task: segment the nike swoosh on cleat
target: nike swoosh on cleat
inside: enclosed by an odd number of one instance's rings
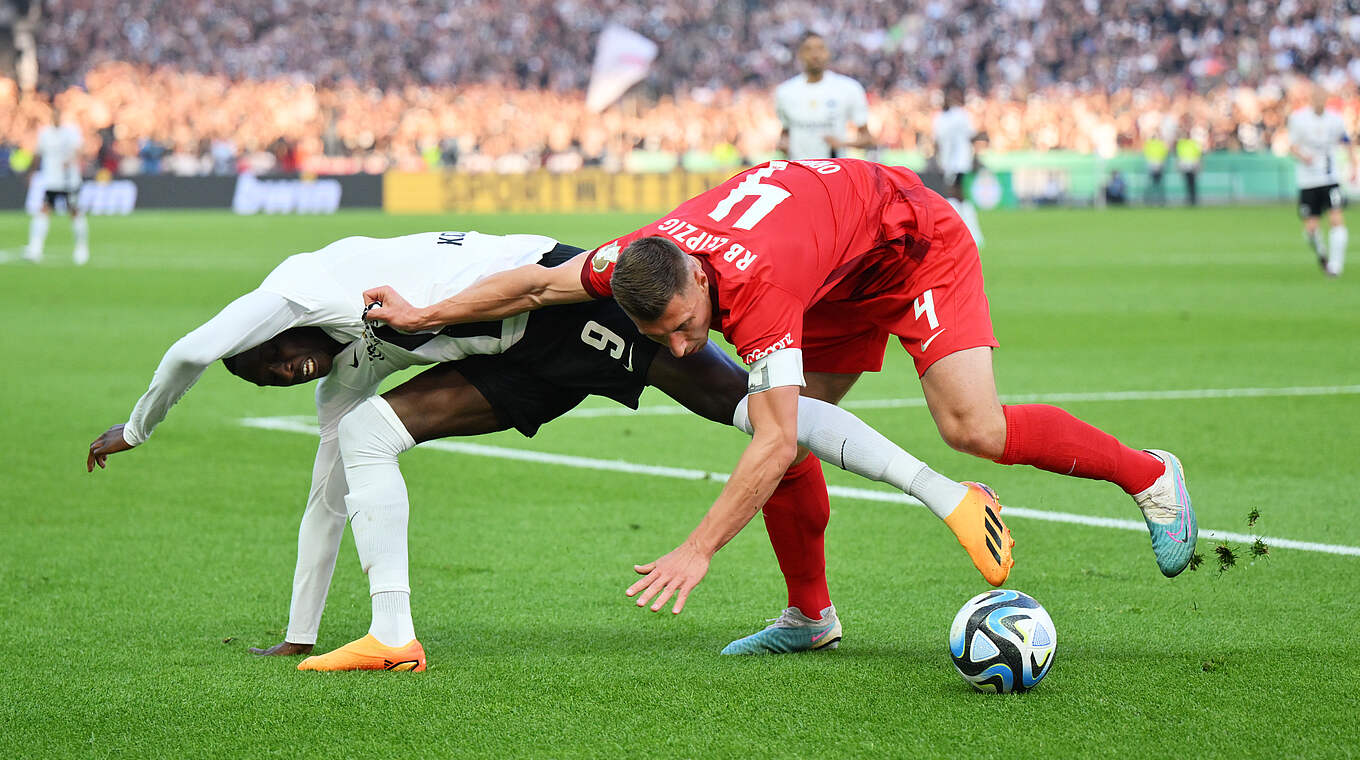
[[[1183,508],[1178,521],[1173,527],[1178,528],[1174,534],[1169,528],[1163,528],[1168,538],[1179,543],[1185,543],[1188,539],[1188,521],[1185,514],[1185,509]]]
[[[921,343],[920,348],[921,352],[924,353],[938,336],[944,332],[946,328],[942,328],[926,340]]]
[[[823,638],[834,630],[834,626],[824,631],[819,634],[812,636],[811,641],[814,643]]]

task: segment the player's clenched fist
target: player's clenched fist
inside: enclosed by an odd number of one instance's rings
[[[363,300],[366,306],[363,317],[366,321],[383,323],[400,331],[413,332],[426,328],[422,317],[421,310],[413,306],[395,290],[389,286],[381,286],[364,291]]]

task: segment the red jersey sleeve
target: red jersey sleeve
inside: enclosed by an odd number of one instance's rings
[[[597,299],[612,298],[611,278],[622,246],[622,238],[601,246],[589,254],[580,273],[580,277],[584,290],[592,297]]]
[[[727,300],[732,306],[726,309],[722,325],[724,336],[733,344],[742,360],[749,365],[778,350],[801,347],[804,311],[806,307],[801,300],[778,286],[765,283],[748,283],[729,292],[720,292],[719,301]]]

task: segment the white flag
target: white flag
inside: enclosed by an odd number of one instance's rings
[[[602,32],[599,39],[586,99],[587,106],[590,111],[598,113],[620,98],[626,90],[644,78],[658,51],[656,43],[625,27],[611,23]]]

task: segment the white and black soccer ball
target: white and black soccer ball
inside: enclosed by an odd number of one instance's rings
[[[963,679],[979,690],[1001,693],[1021,692],[1034,688],[1052,667],[1057,644],[1056,630],[1048,613],[1037,601],[1022,592],[1000,589],[985,592],[969,600],[957,613],[950,628],[950,649],[954,664]]]

